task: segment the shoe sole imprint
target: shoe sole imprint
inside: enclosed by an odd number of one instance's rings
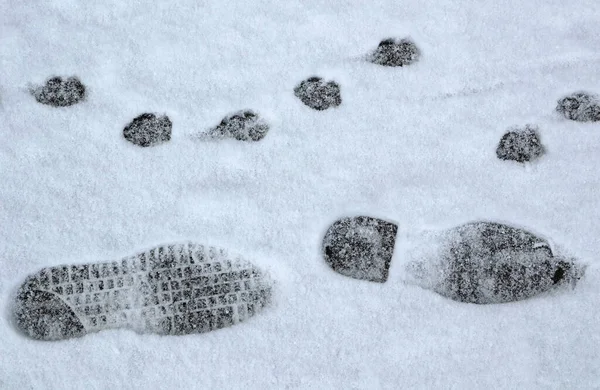
[[[25,333],[34,338],[48,340],[70,338],[110,328],[129,328],[141,333],[153,333],[165,335],[180,335],[205,332],[230,326],[248,319],[271,301],[272,285],[267,275],[247,261],[240,258],[230,258],[225,250],[191,243],[176,244],[159,246],[118,261],[93,264],[66,265],[42,269],[37,273],[28,277],[19,290],[16,300],[15,315],[17,324]]]
[[[325,261],[334,271],[345,276],[356,279],[382,283],[387,281],[390,265],[393,255],[398,227],[395,223],[368,216],[355,216],[353,217],[345,217],[334,222],[328,229],[322,241],[322,250]]]

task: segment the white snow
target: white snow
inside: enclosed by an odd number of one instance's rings
[[[600,274],[597,257],[600,252],[600,124],[568,122],[553,113],[558,98],[579,89],[600,93],[600,4],[597,0],[561,1],[424,0],[322,1],[313,0],[145,1],[3,0],[0,11],[0,388],[215,388],[312,388],[316,389],[385,388],[600,388]],[[45,266],[117,259],[156,244],[186,239],[230,249],[271,270],[278,283],[277,304],[246,323],[206,334],[172,337],[141,335],[128,330],[109,330],[62,342],[39,342],[25,338],[11,325],[10,306],[12,295],[26,276]],[[402,264],[436,239],[434,232],[476,219],[497,220],[529,228],[590,265],[585,278],[574,290],[559,291],[516,303],[486,306],[461,304],[406,282]],[[388,282],[379,284],[349,279],[330,271],[320,255],[321,238],[335,219],[359,213],[397,222],[400,227]],[[261,142],[200,142],[189,135],[212,128],[226,115],[246,107],[259,112],[273,127]],[[508,126],[537,123],[548,154],[528,167],[495,159],[495,146]],[[42,83],[51,75],[78,76],[89,89],[86,102],[62,109],[41,105],[28,93],[28,85]],[[139,148],[123,140],[122,128],[141,112],[167,113],[173,122],[173,139],[153,148]],[[383,38],[410,36],[422,50],[420,62],[405,68],[380,67],[360,60]],[[293,96],[294,85],[313,74],[340,82],[343,102],[339,108],[317,113]]]

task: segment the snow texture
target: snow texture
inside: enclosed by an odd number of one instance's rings
[[[147,147],[157,145],[171,140],[172,123],[168,116],[165,115],[157,117],[154,113],[145,113],[138,116],[123,129],[123,135],[125,139],[134,144],[143,147]]]
[[[395,224],[371,217],[360,216],[343,218],[333,223],[327,231],[323,240],[323,252],[325,260],[334,271],[353,278],[383,283],[387,280],[398,228]]]
[[[136,1],[0,0],[0,280],[0,389],[204,388],[213,389],[393,389],[401,388],[592,389],[600,387],[600,276],[598,257],[600,250],[600,154],[600,122],[567,121],[555,112],[556,100],[575,91],[600,91],[600,5],[598,1],[385,0],[359,1],[273,0],[209,2],[186,0],[176,2]],[[22,335],[13,320],[12,301],[26,276],[59,264],[80,265],[121,258],[162,243],[188,240],[235,251],[272,275],[274,303],[246,323],[209,332],[178,337],[140,334],[124,327],[57,342],[41,342]],[[520,301],[495,305],[467,304],[448,299],[413,282],[405,264],[435,253],[448,230],[479,219],[499,221],[550,239],[553,252],[589,265],[575,289],[557,288]],[[366,215],[397,223],[398,231],[387,283],[368,283],[335,274],[322,258],[322,240],[330,223],[349,215]],[[187,135],[214,127],[227,114],[245,107],[256,109],[272,128],[261,142],[192,142]],[[509,125],[533,122],[541,128],[547,154],[535,164],[507,164],[492,153]],[[62,109],[40,104],[30,95],[28,86],[52,75],[75,75],[86,85],[86,99]],[[172,139],[159,147],[141,148],[124,141],[122,130],[134,117],[145,112],[165,113],[174,123]],[[385,37],[410,37],[419,45],[421,60],[401,69],[374,65],[363,59]],[[294,87],[311,74],[342,86],[343,105],[316,113],[294,97]]]
[[[537,126],[531,125],[526,125],[522,128],[513,128],[503,135],[496,149],[496,155],[499,159],[516,161],[522,163],[532,161],[540,157],[544,154],[544,149],[541,142]]]

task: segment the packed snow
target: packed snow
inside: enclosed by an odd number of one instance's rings
[[[399,388],[600,388],[600,313],[598,308],[600,235],[600,122],[569,121],[555,111],[559,99],[578,91],[600,92],[600,3],[596,0],[534,2],[477,0],[276,1],[82,2],[70,0],[4,0],[0,5],[0,266],[0,388],[232,388],[394,389]],[[243,324],[202,334],[181,336],[142,335],[126,329],[104,331],[69,340],[46,342],[29,339],[15,328],[11,308],[15,292],[26,277],[44,267],[117,260],[153,246],[186,239],[235,251],[270,273],[275,283],[273,305]],[[552,246],[588,265],[585,277],[572,289],[561,289],[514,303],[483,305],[457,303],[411,281],[405,266],[411,260],[426,259],[447,229],[476,220],[493,220],[525,228],[549,240]],[[323,236],[334,220],[361,214],[397,223],[399,233],[385,284],[347,278],[328,267],[321,250]],[[495,149],[508,128],[535,124],[546,154],[527,164],[497,159]],[[270,128],[259,142],[196,138],[239,110],[257,111]],[[169,116],[173,134],[169,141],[145,149],[126,141],[122,129],[143,112]],[[30,91],[55,76],[78,78],[85,86],[85,100],[64,108],[40,104]],[[339,83],[342,104],[319,112],[305,105],[294,95],[294,87],[312,76]],[[409,39],[419,47],[419,60],[401,68],[369,63],[368,55],[387,39]]]

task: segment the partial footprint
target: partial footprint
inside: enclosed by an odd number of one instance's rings
[[[595,122],[600,121],[600,97],[592,93],[579,91],[560,99],[557,104],[556,111],[568,119],[581,122]]]
[[[154,333],[164,335],[181,335],[206,332],[230,326],[246,320],[271,302],[272,284],[268,275],[243,259],[230,257],[225,250],[189,243],[180,243],[156,247],[119,261],[45,268],[27,278],[18,291],[15,302],[14,313],[17,326],[28,336],[42,340],[58,340],[76,337],[110,328],[129,328],[141,333]]]
[[[195,135],[195,138],[202,139],[215,139],[232,138],[241,141],[261,141],[266,135],[270,128],[269,124],[257,113],[251,110],[243,110],[227,116],[215,127],[204,133]]]
[[[553,253],[548,241],[525,230],[494,222],[472,222],[431,236],[429,241],[420,242],[407,252],[409,260],[405,265],[408,276],[414,283],[457,301],[470,303],[485,304],[511,302],[529,298],[564,284],[575,284],[583,276],[584,267],[573,260],[557,256]]]
[[[333,223],[327,231],[324,237],[322,247],[325,260],[333,270],[341,274],[352,278],[383,283],[387,280],[398,227],[393,223],[365,216],[343,218]]]

